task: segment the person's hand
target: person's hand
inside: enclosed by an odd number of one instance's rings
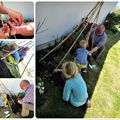
[[[33,36],[34,34],[34,23],[33,22],[29,23],[25,23],[20,26],[15,26],[10,22],[12,21],[8,21],[9,26],[10,24],[11,30],[11,35],[19,34],[25,36]]]
[[[62,72],[62,69],[54,69],[53,73],[60,72]]]
[[[58,69],[54,69],[53,72],[54,73],[58,72],[60,70]]]
[[[18,103],[21,104],[22,104],[22,100],[18,100]]]
[[[8,25],[7,24],[3,24],[3,26],[4,27],[0,28],[0,39],[7,39],[8,38],[10,33],[10,29]]]
[[[21,13],[18,12],[11,9],[7,8],[7,14],[9,15],[11,22],[15,23],[17,26],[20,26],[24,20],[24,19]]]
[[[92,56],[92,51],[89,51],[89,56]]]

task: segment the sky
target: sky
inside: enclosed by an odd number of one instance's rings
[[[117,6],[119,6],[120,8],[120,2],[118,2]]]

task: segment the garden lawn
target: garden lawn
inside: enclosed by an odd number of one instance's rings
[[[120,39],[109,51],[106,59],[101,72],[99,76],[99,78],[93,94],[91,99],[92,107],[86,111],[85,117],[92,118],[120,118]]]
[[[44,103],[41,107],[37,107],[37,112],[36,114],[38,118],[43,117],[54,117],[52,118],[61,117],[74,117],[81,118],[86,117],[95,118],[102,117],[106,118],[111,117],[120,117],[120,40],[120,34],[119,30],[116,34],[111,32],[112,31],[107,30],[107,35],[108,37],[104,52],[101,55],[97,62],[93,63],[98,67],[94,70],[88,70],[88,74],[82,74],[83,77],[87,85],[88,92],[92,105],[92,107],[87,109],[84,107],[76,108],[69,104],[64,103],[62,99],[62,89],[57,86],[53,85],[52,85],[47,88],[48,90],[46,94],[45,93],[46,98],[45,105]],[[73,56],[68,55],[69,59],[69,60],[73,60]],[[36,100],[39,101],[39,99]]]

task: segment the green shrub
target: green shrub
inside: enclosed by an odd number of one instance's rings
[[[105,25],[107,29],[113,29],[114,27],[114,25],[116,25],[120,24],[120,14],[111,13],[109,14],[108,15],[105,20],[104,22],[104,26]]]
[[[44,92],[45,86],[44,85],[44,81],[41,77],[37,77],[37,84],[38,82],[37,87],[38,89],[40,94],[43,94]]]

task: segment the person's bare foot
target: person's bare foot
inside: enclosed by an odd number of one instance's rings
[[[8,25],[7,24],[3,24],[3,27],[0,28],[0,39],[7,39],[8,38],[10,33],[10,29]]]

